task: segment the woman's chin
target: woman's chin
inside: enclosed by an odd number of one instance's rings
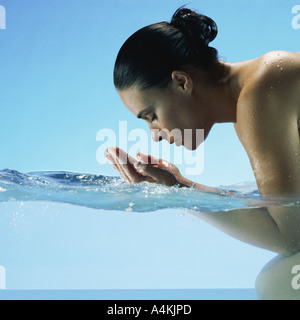
[[[196,135],[190,136],[186,136],[186,138],[183,138],[181,142],[179,144],[178,140],[176,146],[180,145],[184,146],[187,150],[192,151],[196,150],[205,140],[210,130],[197,129]]]
[[[197,149],[198,148],[198,144],[197,146],[196,142],[183,142],[182,146],[186,149],[190,151],[193,151]]]

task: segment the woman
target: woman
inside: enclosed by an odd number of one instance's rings
[[[294,198],[300,195],[300,142],[299,138],[300,94],[300,53],[282,52],[271,52],[253,60],[236,63],[228,63],[218,60],[217,50],[208,45],[217,35],[217,26],[213,20],[186,8],[179,8],[172,17],[171,23],[163,22],[148,26],[136,32],[124,43],[117,57],[114,73],[114,83],[125,106],[137,117],[146,120],[152,132],[152,138],[156,141],[164,139],[185,147],[190,150],[195,150],[198,146],[195,141],[196,129],[204,129],[205,139],[215,123],[233,122],[237,134],[249,157],[261,196],[268,198]],[[239,210],[224,213],[210,214],[200,213],[196,215],[237,238],[252,244],[277,252],[282,255],[295,258],[300,248],[300,237],[299,233],[300,219],[296,207],[269,207],[243,211],[242,216]],[[107,149],[107,158],[129,184],[147,181],[171,186],[176,185],[196,188],[200,190],[219,192],[219,190],[195,183],[183,177],[176,166],[166,161],[138,153],[136,160],[117,147]],[[192,129],[192,139],[184,135],[184,129]],[[178,134],[170,135],[174,128]]]

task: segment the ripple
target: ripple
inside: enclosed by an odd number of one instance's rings
[[[151,212],[163,209],[185,209],[198,210],[209,212],[220,210],[226,210],[249,207],[255,205],[260,199],[255,183],[247,182],[229,186],[220,186],[224,190],[230,190],[235,192],[233,196],[205,192],[189,188],[169,187],[147,182],[129,185],[119,177],[60,171],[47,171],[22,173],[15,170],[5,169],[0,172],[0,202],[24,201],[47,201],[77,205],[95,209],[146,212]]]

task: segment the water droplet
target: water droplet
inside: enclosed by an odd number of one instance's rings
[[[283,69],[284,68],[280,68],[281,72]]]
[[[292,175],[288,175],[288,178],[292,178]]]
[[[275,88],[272,86],[269,88],[272,90]]]
[[[299,153],[295,152],[295,156],[299,155],[297,154]]]

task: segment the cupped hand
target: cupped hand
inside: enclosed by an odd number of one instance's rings
[[[156,158],[150,155],[146,155],[142,153],[138,153],[137,155],[137,159],[142,162],[145,163],[151,164],[153,167],[163,169],[168,171],[172,173],[176,178],[176,179],[180,181],[183,177],[180,172],[178,168],[173,164],[165,160]]]
[[[167,161],[153,157],[149,155],[145,155],[140,153],[137,154],[137,160],[132,157],[125,152],[121,149],[117,147],[113,147],[106,150],[108,154],[106,156],[109,162],[113,164],[113,168],[119,172],[121,176],[126,182],[131,184],[146,181],[153,183],[156,183],[168,186],[172,186],[180,184],[179,179],[181,175],[177,167]]]

